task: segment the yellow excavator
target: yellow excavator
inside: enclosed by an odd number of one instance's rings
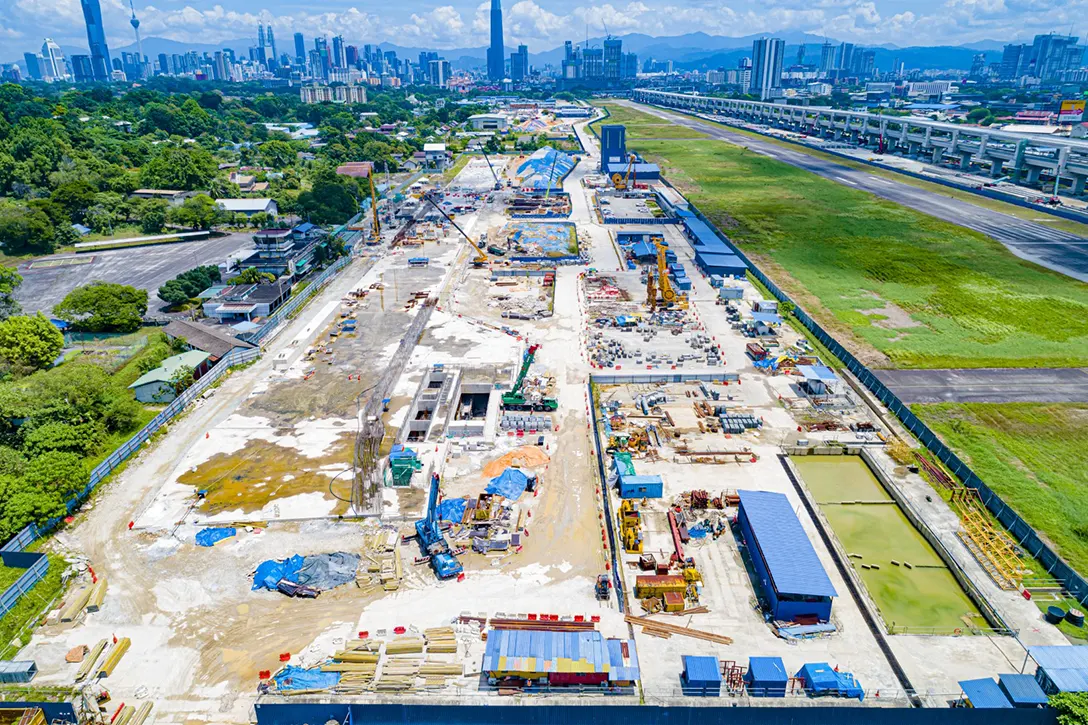
[[[635,166],[637,159],[636,154],[630,154],[625,174],[621,176],[618,172],[612,175],[611,179],[615,189],[619,191],[625,191],[634,187],[636,179]]]

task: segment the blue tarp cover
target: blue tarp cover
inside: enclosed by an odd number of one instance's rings
[[[213,546],[219,541],[236,536],[236,529],[232,527],[217,527],[215,528],[204,528],[197,532],[195,539],[198,546],[209,547]]]
[[[498,494],[508,499],[515,500],[525,491],[528,480],[528,476],[519,470],[511,468],[507,468],[500,476],[491,479],[491,480],[485,491],[490,494]]]
[[[802,666],[796,676],[803,678],[805,689],[816,695],[828,693],[837,693],[841,696],[850,697],[856,697],[861,701],[864,697],[864,692],[851,673],[837,672],[826,663],[809,663]]]
[[[359,555],[342,552],[303,557],[296,555],[284,560],[268,560],[261,563],[256,569],[252,590],[265,589],[275,591],[278,581],[283,580],[321,590],[331,589],[354,580],[360,559]]]
[[[310,670],[295,666],[286,666],[273,677],[279,690],[293,690],[322,689],[338,685],[340,678],[340,673],[334,672],[324,672],[317,668]]]
[[[467,499],[463,498],[445,499],[439,503],[436,514],[439,521],[446,521],[461,522],[467,505]]]

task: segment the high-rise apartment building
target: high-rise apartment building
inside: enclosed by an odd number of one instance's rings
[[[501,0],[491,0],[490,11],[490,45],[487,55],[487,65],[488,77],[491,81],[504,79],[505,54],[502,18]]]
[[[843,43],[838,46],[835,57],[835,70],[841,71],[847,73],[852,71],[854,67],[854,54],[855,46],[851,43]]]
[[[77,83],[89,83],[96,80],[90,55],[77,54],[70,57],[74,80]]]
[[[168,57],[165,53],[161,53],[158,55],[159,73],[163,75],[169,75],[172,73]]]
[[[603,65],[604,77],[611,82],[615,82],[619,80],[621,76],[622,56],[622,40],[615,38],[608,38],[604,41],[603,48]]]
[[[519,82],[523,81],[528,77],[529,73],[528,50],[526,45],[519,45],[517,51],[510,54],[510,79],[515,82]]]
[[[762,38],[753,41],[753,50],[751,80],[749,88],[749,92],[765,99],[772,97],[771,90],[781,88],[782,67],[785,50],[785,41],[777,38]]]
[[[44,80],[43,73],[44,58],[39,54],[28,52],[24,52],[24,64],[26,68],[27,77],[32,80]]]
[[[343,68],[347,67],[346,51],[345,42],[343,36],[339,35],[332,38],[332,52],[330,57],[330,61],[333,67],[338,68]]]
[[[93,81],[109,82],[111,75],[111,61],[109,51],[104,32],[101,9],[99,0],[80,0],[87,31]]]
[[[1084,50],[1077,45],[1078,37],[1052,34],[1036,35],[1031,50],[1031,61],[1033,65],[1033,70],[1030,74],[1045,81],[1057,79],[1062,71],[1078,68],[1083,60]]]

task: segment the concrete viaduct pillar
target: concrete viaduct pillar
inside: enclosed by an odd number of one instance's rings
[[[1003,175],[1004,162],[999,159],[994,159],[991,163],[991,169],[990,174],[992,178],[998,178]]]
[[[1027,167],[1027,176],[1026,183],[1029,185],[1034,185],[1039,183],[1041,172],[1041,168],[1037,167]]]
[[[1087,176],[1080,174],[1073,174],[1072,196],[1083,196],[1085,192]]]

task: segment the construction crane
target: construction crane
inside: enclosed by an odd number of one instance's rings
[[[491,163],[489,158],[481,146],[481,152],[484,158],[487,163],[492,174],[495,180],[494,188],[495,192],[501,190],[502,184],[497,173]]]
[[[535,353],[540,347],[537,343],[529,346],[523,356],[523,362],[516,380],[510,392],[503,394],[501,399],[503,408],[510,410],[556,411],[558,407],[558,401],[551,398],[541,397],[537,400],[530,400],[524,393],[524,383],[530,367],[535,358]]]
[[[657,293],[653,271],[647,267],[646,305],[651,313],[656,310],[657,302]]]
[[[553,150],[553,161],[547,179],[547,187],[544,199],[545,205],[550,197],[550,192],[552,187],[554,171],[556,163],[557,162],[559,153]]]
[[[662,307],[669,307],[676,306],[683,309],[687,309],[687,298],[676,291],[672,286],[669,279],[666,255],[667,247],[662,241],[655,241],[657,252],[657,282],[661,295]]]
[[[368,176],[371,198],[373,223],[371,233],[371,241],[375,243],[380,242],[380,237],[381,231],[377,207],[378,201],[376,190],[373,179],[374,171],[372,167]]]
[[[429,558],[429,562],[437,577],[442,580],[454,578],[462,573],[463,567],[453,555],[448,544],[439,527],[437,511],[440,479],[438,473],[432,473],[426,516],[415,523],[416,534],[423,554]]]
[[[629,155],[628,164],[625,173],[621,176],[618,172],[612,175],[612,181],[615,189],[619,191],[623,191],[634,188],[636,178],[635,165],[637,161],[637,156],[633,153]]]
[[[484,252],[457,224],[435,201],[431,194],[427,194],[423,197],[466,239],[472,248],[476,251],[477,255],[472,261],[473,268],[481,268],[487,265],[488,259]]]

